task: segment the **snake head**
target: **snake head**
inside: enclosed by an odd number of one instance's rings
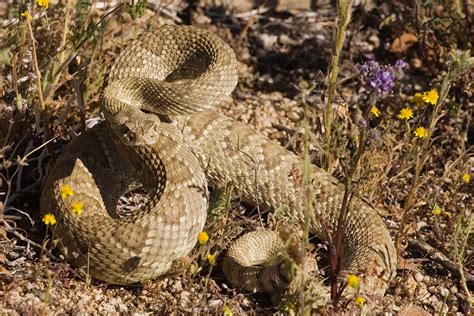
[[[126,121],[120,128],[120,133],[122,136],[123,142],[128,145],[135,146],[154,145],[157,141],[159,133],[157,131],[160,123],[158,119],[157,120],[153,120],[148,120],[140,121],[140,122],[133,120]]]

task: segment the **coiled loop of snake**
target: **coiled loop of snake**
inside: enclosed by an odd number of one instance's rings
[[[102,96],[102,106],[112,138],[124,162],[118,160],[117,152],[109,138],[101,134],[107,133],[102,126],[87,133],[72,143],[58,161],[49,178],[42,195],[42,209],[55,212],[59,219],[58,228],[68,259],[78,266],[87,263],[90,274],[99,279],[115,284],[127,284],[155,277],[165,273],[176,260],[188,254],[197,241],[197,236],[203,229],[208,204],[207,182],[200,165],[175,125],[169,123],[165,116],[188,114],[209,109],[232,92],[237,82],[235,56],[229,47],[217,36],[204,30],[186,27],[165,26],[154,32],[146,33],[129,44],[116,59],[109,72]],[[117,201],[103,203],[110,195],[118,197],[127,185],[127,176],[136,177],[148,191],[149,201],[142,211],[129,218],[112,218],[113,211],[105,207],[114,208]],[[79,215],[70,212],[75,201],[84,204],[84,212]],[[71,187],[75,195],[61,198],[61,190],[67,186]],[[104,175],[102,166],[118,176],[108,181],[111,175]],[[96,146],[97,151],[87,151],[88,146]],[[123,171],[128,165],[132,167],[133,172]],[[122,171],[126,174],[121,177],[117,175]],[[102,149],[102,156],[96,152]]]
[[[60,237],[67,259],[77,266],[87,266],[90,274],[99,279],[112,283],[127,284],[162,275],[169,270],[174,261],[188,254],[195,244],[205,221],[207,204],[207,180],[217,185],[232,185],[246,201],[267,209],[278,210],[291,221],[303,226],[309,221],[311,233],[325,239],[334,230],[344,195],[344,187],[331,175],[315,166],[311,166],[312,208],[316,211],[307,218],[305,191],[297,179],[305,167],[301,158],[243,124],[208,109],[218,103],[234,89],[237,81],[235,56],[229,46],[210,32],[193,27],[165,26],[133,41],[121,52],[110,69],[102,99],[102,107],[107,123],[96,126],[70,143],[53,168],[44,187],[41,202],[43,212],[53,212],[59,218],[55,233]],[[365,274],[363,289],[383,294],[395,271],[396,255],[393,243],[382,220],[375,210],[355,195],[351,200],[345,228],[341,258],[341,270]],[[224,272],[233,283],[246,289],[270,291],[280,282],[287,286],[291,272],[284,263],[273,269],[279,276],[263,270],[259,260],[255,268],[246,269],[255,262],[245,257],[260,257],[261,247],[272,247],[280,256],[282,248],[272,246],[279,237],[276,233],[257,232],[228,251],[235,257],[224,261]],[[114,212],[118,199],[131,185],[137,178],[149,193],[149,201],[141,211],[128,218],[118,218]],[[76,201],[84,204],[84,213],[77,215],[70,211]],[[70,186],[75,195],[61,194],[64,186]],[[244,251],[236,249],[243,244]]]

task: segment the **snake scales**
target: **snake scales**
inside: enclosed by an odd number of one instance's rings
[[[216,113],[210,109],[232,92],[237,82],[236,63],[233,51],[220,38],[205,30],[182,26],[167,26],[144,34],[127,46],[116,59],[109,72],[100,103],[107,122],[99,124],[71,142],[55,164],[44,186],[41,201],[42,212],[53,212],[59,219],[55,228],[68,261],[77,266],[86,266],[92,276],[110,283],[127,284],[164,275],[176,261],[190,252],[204,226],[208,204],[207,181],[217,185],[233,185],[245,200],[265,208],[282,211],[289,219],[300,224],[305,223],[304,206],[300,185],[293,175],[302,173],[304,160],[241,123]],[[382,220],[374,209],[355,196],[351,202],[343,243],[342,269],[364,274],[367,287],[382,294],[395,271],[396,255],[391,238]],[[316,212],[310,224],[311,232],[324,238],[320,224],[323,220],[330,227],[334,226],[342,200],[344,189],[333,177],[316,166],[311,166],[313,205]],[[262,257],[261,251],[265,252],[265,232],[257,231],[251,244],[239,251],[237,243],[231,252],[234,257],[225,260],[224,274],[233,282],[248,289],[260,287],[241,280],[243,275],[258,276],[261,272],[252,269],[247,273],[241,265],[259,264],[258,259],[252,261],[252,256]],[[118,217],[115,211],[119,197],[134,185],[136,178],[147,191],[149,200],[142,210],[130,217]],[[75,202],[83,203],[83,214],[77,215],[71,211]],[[65,186],[72,187],[73,195],[61,194]]]

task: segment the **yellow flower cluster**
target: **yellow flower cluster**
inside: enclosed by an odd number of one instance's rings
[[[347,282],[348,286],[353,287],[351,288],[357,289],[359,288],[360,278],[353,274],[349,274],[347,278]]]
[[[72,212],[77,215],[81,215],[84,210],[84,204],[81,202],[77,201],[77,202],[72,203]]]
[[[374,117],[378,118],[380,115],[380,110],[376,107],[378,106],[374,105],[371,108],[370,112]]]
[[[423,101],[430,104],[435,105],[436,105],[437,102],[439,98],[438,92],[436,90],[432,89],[432,90],[425,92],[424,91],[423,97]]]
[[[470,182],[471,178],[470,174],[466,173],[464,175],[463,173],[462,180],[463,182],[467,184],[468,183]]]
[[[44,9],[48,9],[49,5],[49,0],[35,0],[36,3],[40,6],[46,8]]]
[[[62,199],[66,199],[66,198],[74,195],[74,192],[70,185],[63,185],[60,189],[60,194]]]
[[[417,93],[412,97],[411,101],[417,106],[421,106],[425,103],[436,105],[437,102],[439,98],[439,94],[438,93],[434,88],[430,90],[423,93]]]
[[[215,266],[216,264],[216,256],[217,255],[213,254],[208,253],[207,258],[208,261],[211,266]]]
[[[361,308],[365,305],[366,301],[366,299],[362,297],[356,297],[355,300],[355,304]]]
[[[42,221],[43,221],[45,225],[55,225],[56,223],[56,219],[53,213],[48,213],[43,216]]]
[[[62,199],[66,199],[70,197],[74,196],[75,193],[71,186],[67,185],[63,185],[60,189],[60,195]],[[84,209],[84,203],[80,201],[76,201],[72,203],[71,208],[72,213],[76,215],[80,215],[83,213]]]
[[[231,308],[229,306],[225,305],[223,308],[223,315],[226,316],[233,316],[233,312]]]
[[[21,17],[22,17],[30,21],[32,21],[33,17],[31,15],[28,11],[24,11],[26,12],[21,13]]]
[[[200,245],[204,245],[208,242],[209,238],[209,237],[206,231],[202,231],[198,236],[198,241]]]
[[[408,120],[412,118],[413,116],[413,112],[410,108],[406,107],[404,108],[402,108],[400,112],[397,116],[399,119],[404,120]]]
[[[416,137],[420,138],[424,138],[428,136],[428,131],[423,127],[419,127],[415,129],[414,134]]]
[[[416,94],[412,97],[411,101],[417,106],[422,106],[424,104],[423,95],[422,93],[414,93]]]
[[[432,214],[436,216],[438,216],[442,214],[442,209],[437,205],[435,205],[432,210]]]

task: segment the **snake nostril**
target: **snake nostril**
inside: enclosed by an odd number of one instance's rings
[[[138,267],[139,264],[141,259],[139,256],[133,256],[135,257],[131,257],[122,263],[122,265],[120,266],[124,272],[131,272]]]

